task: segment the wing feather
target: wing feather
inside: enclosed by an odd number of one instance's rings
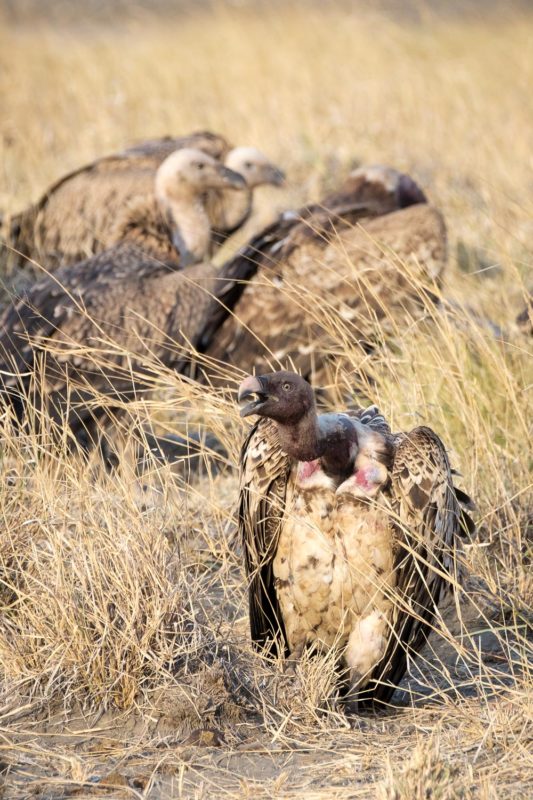
[[[397,573],[396,601],[392,628],[387,650],[361,700],[363,704],[377,701],[388,702],[406,671],[409,654],[415,654],[421,650],[432,628],[438,621],[437,606],[442,595],[457,580],[458,563],[456,557],[460,534],[465,526],[465,514],[456,495],[447,453],[439,437],[427,427],[418,427],[409,433],[397,435],[391,474],[390,493],[394,527],[398,538],[395,565]]]
[[[243,445],[240,462],[241,468],[238,522],[244,552],[246,573],[249,581],[249,606],[251,637],[257,649],[269,648],[272,654],[286,648],[286,640],[281,613],[276,596],[272,566],[282,521],[287,487],[291,466],[290,459],[281,451],[274,423],[264,418],[253,426]]]
[[[196,349],[201,353],[208,353],[222,325],[232,314],[250,282],[258,272],[272,272],[281,264],[289,258],[292,252],[306,242],[313,240],[325,247],[342,227],[352,226],[361,219],[380,215],[381,208],[374,203],[362,203],[357,199],[336,209],[325,209],[320,206],[307,206],[296,212],[285,212],[275,221],[258,234],[232,258],[223,265],[220,271],[212,304],[206,315],[204,326],[199,332],[196,342]]]

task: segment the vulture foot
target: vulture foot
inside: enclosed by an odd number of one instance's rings
[[[296,669],[301,658],[304,650],[304,643],[292,650],[287,658],[283,667],[283,671],[284,675],[292,676],[296,676]]]

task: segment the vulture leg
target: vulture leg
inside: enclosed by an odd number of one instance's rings
[[[295,647],[289,654],[285,662],[283,670],[285,674],[290,675],[295,675],[297,666],[303,654],[305,647],[306,642],[303,641]]]
[[[358,707],[358,696],[366,681],[367,677],[384,656],[388,639],[387,634],[389,627],[386,617],[378,610],[374,610],[358,620],[349,637],[344,657],[349,669],[349,686],[345,699],[345,709],[348,714],[357,713]]]

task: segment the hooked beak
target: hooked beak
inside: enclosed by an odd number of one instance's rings
[[[265,183],[278,187],[284,186],[286,178],[285,173],[281,170],[273,165],[269,165],[269,166],[265,168]]]
[[[247,188],[247,185],[245,180],[241,174],[222,165],[219,168],[219,173],[221,177],[223,186],[240,190]]]
[[[238,389],[238,402],[241,404],[250,398],[256,397],[252,401],[241,407],[240,416],[245,417],[258,412],[268,399],[268,395],[265,389],[264,382],[261,377],[254,376],[250,376],[243,380]]]

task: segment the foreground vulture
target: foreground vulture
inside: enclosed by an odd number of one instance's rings
[[[139,396],[147,363],[158,359],[171,366],[177,356],[176,342],[188,341],[197,328],[213,288],[214,268],[205,261],[210,249],[211,229],[205,206],[205,193],[211,189],[246,190],[243,178],[203,152],[186,147],[169,155],[157,170],[155,198],[137,201],[124,213],[120,244],[74,267],[63,268],[32,286],[23,297],[6,309],[0,322],[0,387],[4,398],[13,406],[20,420],[25,417],[29,394],[40,408],[41,401],[60,423],[67,412],[71,430],[81,444],[89,446],[97,436],[99,422],[106,419],[106,409],[94,401],[96,392],[124,403]]]
[[[376,701],[387,703],[407,669],[407,659],[420,651],[431,628],[438,625],[438,602],[447,587],[456,580],[458,537],[466,530],[473,532],[473,524],[459,503],[471,504],[468,497],[454,487],[445,445],[429,427],[418,427],[407,433],[393,434],[375,406],[365,410],[317,415],[312,387],[301,377],[291,372],[277,372],[245,379],[238,390],[242,416],[259,416],[242,447],[239,516],[248,579],[251,634],[257,649],[284,654],[295,662],[307,647],[322,651],[336,647],[349,686],[346,699],[350,711]]]
[[[424,292],[439,282],[446,260],[446,229],[441,213],[427,204],[424,194],[412,179],[390,168],[374,166],[355,171],[338,191],[324,198],[321,204],[286,213],[256,237],[222,268],[215,299],[196,341],[197,350],[212,363],[228,364],[246,371],[263,370],[290,363],[305,376],[311,376],[344,337],[371,345],[378,322],[380,335],[392,332],[397,322],[422,315]],[[333,317],[339,324],[335,331],[327,331],[324,321]],[[217,381],[215,370],[207,370],[210,380]]]
[[[207,208],[214,234],[214,242],[219,243],[245,223],[251,212],[253,189],[262,184],[282,185],[284,174],[255,148],[243,147],[232,148],[224,138],[207,132],[202,132],[183,137],[168,137],[148,141],[119,153],[101,158],[66,175],[50,187],[37,203],[7,221],[7,245],[50,270],[76,263],[117,243],[116,217],[121,214],[124,206],[136,200],[152,198],[155,174],[162,162],[174,151],[185,148],[195,148],[223,162],[230,168],[242,174],[247,184],[247,191],[238,193],[224,189],[211,189],[208,197]],[[8,259],[16,264],[20,258],[15,251]]]

